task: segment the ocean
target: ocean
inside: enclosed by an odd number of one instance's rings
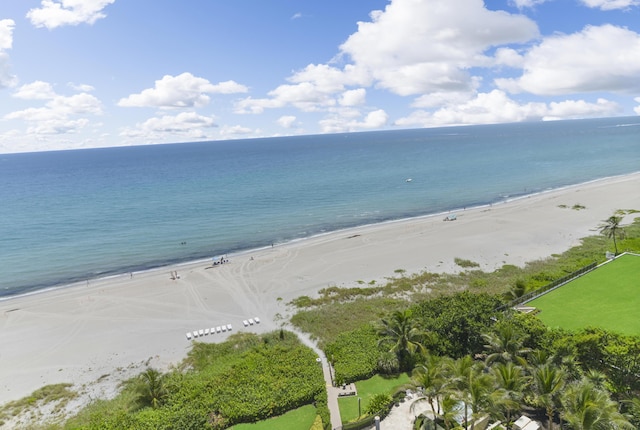
[[[122,273],[135,272],[175,263],[211,258],[286,242],[346,228],[490,204],[548,190],[640,170],[640,117],[455,127],[303,136],[0,155],[0,298]]]

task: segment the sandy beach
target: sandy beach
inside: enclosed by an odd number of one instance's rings
[[[394,275],[394,270],[445,272],[456,271],[454,257],[473,260],[489,271],[508,263],[518,265],[564,251],[579,243],[579,238],[596,234],[597,225],[618,209],[640,209],[640,173],[589,183],[480,208],[457,211],[455,221],[443,222],[444,214],[351,229],[255,251],[228,256],[229,263],[213,266],[209,260],[91,281],[33,295],[0,301],[0,404],[20,398],[46,384],[69,382],[86,395],[82,399],[113,395],[119,379],[139,373],[147,364],[163,370],[184,358],[191,345],[185,334],[196,330],[232,324],[232,334],[242,330],[257,332],[274,330],[285,323],[290,313],[286,303],[295,297],[314,294],[326,285],[349,286],[359,281],[381,280]],[[205,342],[216,342],[227,338],[229,331],[198,338]],[[261,323],[245,328],[242,321],[259,316]],[[180,279],[171,279],[170,274],[176,270]],[[571,209],[576,204],[584,206],[581,210]],[[631,214],[623,222],[632,222]]]

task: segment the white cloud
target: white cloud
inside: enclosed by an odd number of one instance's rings
[[[496,79],[497,87],[513,92],[529,92],[534,94],[549,95],[605,91],[621,93],[636,93],[640,91],[640,35],[627,29],[609,25],[585,27],[581,32],[569,35],[557,35],[547,38],[538,46],[530,50],[524,57],[524,74],[518,79]]]
[[[16,82],[16,77],[9,72],[11,71],[9,56],[4,51],[12,48],[13,40],[13,30],[16,23],[10,19],[2,19],[0,22],[0,89],[13,86]]]
[[[294,125],[296,121],[296,117],[291,115],[286,115],[288,116],[283,116],[278,119],[277,122],[281,127],[286,128],[292,128]]]
[[[33,83],[22,86],[15,95],[21,98],[32,100],[48,100],[44,107],[30,108],[12,112],[4,116],[4,120],[18,120],[25,121],[28,125],[25,133],[37,140],[46,135],[54,135],[75,134],[90,124],[90,120],[86,116],[102,115],[102,104],[97,98],[90,94],[82,93],[69,96],[56,95],[48,83],[37,81]]]
[[[141,93],[133,94],[121,99],[117,104],[122,107],[145,107],[168,108],[189,108],[206,106],[210,101],[208,94],[226,94],[246,92],[248,88],[233,81],[227,81],[215,85],[203,78],[193,76],[191,73],[186,72],[176,76],[165,75],[161,80],[156,80],[154,88],[145,89]]]
[[[440,106],[451,104],[461,104],[466,102],[472,98],[475,94],[472,92],[434,92],[419,97],[413,102],[411,106],[417,108],[434,108]]]
[[[26,84],[20,87],[13,93],[13,97],[21,99],[30,100],[47,100],[52,99],[56,97],[56,95],[51,84],[46,82],[40,81],[35,81],[29,84]]]
[[[95,90],[96,89],[92,86],[87,84],[76,84],[69,82],[67,85],[71,88],[76,91],[87,92],[91,92]]]
[[[0,22],[0,52],[12,48],[13,38],[13,30],[16,23],[11,19],[2,19]]]
[[[106,17],[103,11],[107,6],[115,2],[115,0],[42,0],[40,8],[30,9],[26,15],[34,26],[52,29],[66,25],[76,25],[84,23],[93,24],[99,19]]]
[[[427,127],[449,125],[485,124],[528,121],[609,116],[619,112],[619,106],[615,103],[599,98],[596,103],[591,103],[581,100],[569,100],[547,104],[531,102],[521,104],[509,98],[503,91],[494,90],[488,93],[479,93],[475,98],[459,104],[450,104],[433,111],[418,110],[407,116],[396,121],[395,125],[410,127]]]
[[[237,125],[235,126],[224,126],[220,131],[220,135],[224,137],[243,136],[250,135],[256,132],[250,128]]]
[[[381,109],[368,113],[362,121],[358,121],[357,119],[347,120],[347,116],[342,114],[334,115],[324,119],[319,122],[321,128],[324,133],[330,133],[347,132],[378,129],[386,125],[388,121],[388,114],[383,110]]]
[[[521,9],[526,8],[532,8],[536,6],[537,5],[544,3],[549,0],[511,0],[510,3],[513,3],[517,7]]]
[[[517,51],[511,48],[498,48],[494,56],[496,65],[502,65],[515,68],[519,68],[522,67],[524,60],[523,56]]]
[[[488,63],[484,52],[490,48],[512,43],[523,43],[537,36],[538,32],[536,24],[525,16],[509,14],[503,11],[489,11],[481,0],[459,0],[455,2],[448,0],[422,0],[402,1],[394,0],[384,10],[371,13],[372,22],[359,22],[357,32],[351,35],[341,47],[342,53],[349,56],[354,62],[354,67],[363,69],[377,80],[377,85],[400,95],[413,95],[441,91],[464,91],[470,88],[472,79],[467,68]]]
[[[634,112],[638,115],[640,115],[640,97],[636,97],[635,99],[634,97],[634,101],[638,103],[638,106],[634,107]]]
[[[619,106],[615,103],[601,98],[595,103],[589,103],[583,100],[569,100],[561,102],[553,102],[549,103],[548,110],[543,119],[548,120],[579,118],[592,117],[609,116],[619,112]]]
[[[224,94],[228,94],[245,93],[249,91],[247,87],[236,82],[231,80],[223,82],[213,85],[211,93]]]
[[[582,3],[588,7],[593,8],[598,8],[602,10],[606,10],[625,9],[629,8],[633,6],[640,6],[640,0],[581,0]]]
[[[94,115],[102,115],[102,105],[97,98],[89,94],[82,93],[71,96],[55,96],[48,101],[44,107],[38,108],[31,108],[6,114],[4,119],[21,119],[27,121],[40,121],[61,120],[65,121],[72,116],[89,114]]]
[[[340,95],[339,104],[342,106],[354,106],[363,105],[366,100],[366,90],[362,88],[346,91]]]
[[[146,140],[151,141],[160,141],[165,142],[173,140],[186,139],[203,139],[212,137],[205,132],[206,129],[216,127],[215,119],[212,117],[200,115],[194,112],[182,112],[176,115],[165,115],[158,117],[152,117],[141,123],[137,124],[135,128],[129,128],[125,129],[121,132],[121,136]]]

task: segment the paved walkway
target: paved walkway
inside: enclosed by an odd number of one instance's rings
[[[331,424],[331,429],[337,429],[341,428],[342,424],[338,403],[338,394],[342,388],[333,387],[333,383],[332,379],[333,371],[323,351],[318,348],[316,344],[312,341],[308,335],[297,330],[292,327],[287,328],[295,333],[296,333],[300,340],[306,345],[313,349],[319,356],[321,363],[327,391],[327,401],[330,414]]]

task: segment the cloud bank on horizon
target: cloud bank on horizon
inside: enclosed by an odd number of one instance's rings
[[[149,0],[23,0],[0,7],[0,153],[16,152],[357,131],[616,116],[640,115],[640,0],[456,0],[393,0],[304,2],[237,0],[230,2],[153,2]]]

